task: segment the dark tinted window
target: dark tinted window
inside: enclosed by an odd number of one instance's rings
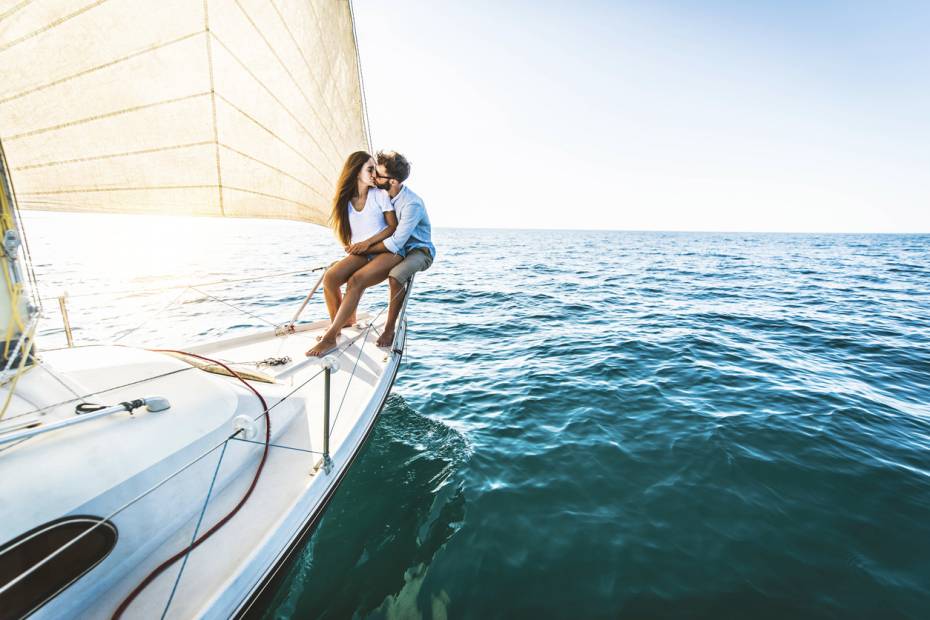
[[[44,525],[22,535],[0,547],[0,589],[4,588],[35,565],[80,536],[78,540],[0,595],[0,619],[19,618],[35,610],[92,568],[109,554],[117,541],[117,532],[114,524],[95,517],[68,517]]]

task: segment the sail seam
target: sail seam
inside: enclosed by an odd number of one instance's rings
[[[326,44],[326,38],[321,27],[319,14],[317,12],[315,4],[312,1],[308,3],[310,6],[315,18],[314,22],[317,27],[322,47],[326,56],[324,66],[326,69],[329,80],[332,81],[333,77],[332,73],[333,59],[329,53],[330,49]],[[344,109],[350,104],[345,99],[342,90],[337,88],[336,90],[339,94],[340,98],[340,103]]]
[[[281,137],[227,99],[221,93],[217,93],[216,96],[236,111],[286,146],[306,162],[325,179],[326,175],[310,160],[298,149],[294,147]]]
[[[210,86],[210,94],[212,115],[213,140],[215,148],[215,154],[217,178],[217,186],[220,215],[225,216],[223,193],[222,175],[218,134],[215,81],[212,52],[211,34],[209,20],[208,0],[203,0],[204,14],[204,27]]]
[[[309,74],[313,80],[315,85],[321,94],[320,98],[329,115],[331,124],[335,129],[340,130],[337,136],[341,141],[345,142],[345,134],[342,130],[341,125],[337,126],[337,118],[328,99],[322,95],[322,90],[321,85],[313,68],[309,62],[304,52],[277,6],[277,4],[272,0],[270,4],[278,16],[286,32],[287,32],[305,65]]]
[[[179,102],[205,96],[211,94],[208,92],[203,92],[132,107],[75,120],[18,134],[3,137],[2,139],[7,142],[43,133],[57,130],[85,123],[126,114],[147,109]]]
[[[303,98],[314,115],[320,123],[321,126],[326,127],[316,110],[315,107],[294,76],[283,61],[249,14],[246,11],[239,0],[235,0],[238,7],[247,20],[286,73]],[[333,148],[332,153],[338,156],[338,147],[328,131],[323,131]]]
[[[274,212],[258,213],[232,211],[224,216],[228,218],[274,219],[285,219],[317,223],[313,218],[325,217],[325,213],[318,207],[281,197],[266,195],[269,197],[292,203],[301,209],[281,208]],[[121,209],[105,203],[79,202],[51,202],[29,201],[27,210],[72,213],[86,211],[89,207],[98,213],[126,213]],[[163,203],[139,207],[134,213],[141,214],[166,214],[166,207],[171,209],[170,214],[194,217],[217,217],[215,206],[204,207],[199,204],[192,207],[189,200],[181,202]],[[256,192],[226,185],[223,189],[251,193]],[[215,189],[215,185],[198,186],[198,189]]]
[[[97,1],[78,10],[70,14],[56,20],[46,25],[45,27],[23,36],[3,46],[0,46],[0,52],[5,51],[25,41],[35,37],[48,31],[108,1],[109,0],[97,0]]]
[[[249,189],[239,187],[227,186],[227,189],[261,196],[275,199],[290,203],[311,210],[315,208],[308,204],[293,199]]]
[[[175,145],[115,153],[56,161],[38,163],[19,166],[14,170],[20,171],[52,166],[63,165],[116,158],[148,154],[172,150],[176,150],[201,146],[207,146],[215,143],[211,140]]]
[[[270,169],[297,182],[318,194],[322,198],[326,198],[319,190],[295,176],[267,162],[260,160],[234,148],[226,144],[220,143],[220,146],[241,156],[261,165],[265,166]]]
[[[209,185],[161,185],[129,187],[73,188],[75,189],[22,192],[19,194],[23,195],[57,195],[81,193],[131,191],[165,190],[188,189],[211,189],[216,186],[211,184]]]
[[[320,153],[325,155],[326,152],[311,132],[302,124],[297,116],[251,71],[232,51],[222,40],[217,37],[215,33],[210,33],[212,36],[229,54],[252,78],[261,88],[265,90],[268,94],[295,123],[312,141],[316,146]],[[329,163],[335,165],[330,159]]]
[[[65,190],[58,190],[22,192],[22,195],[32,196],[51,195],[80,194],[104,192],[166,190],[201,189],[213,189],[215,185],[207,184],[205,185],[173,185],[125,187],[93,188],[76,188]],[[240,187],[226,185],[225,189],[249,193],[289,202],[306,208],[313,209],[312,205],[307,204],[294,199]]]
[[[37,86],[0,100],[0,104],[4,104],[8,102],[22,97],[48,88],[53,87],[68,81],[118,64],[153,51],[184,41],[203,33],[202,29],[198,31],[181,37],[165,43],[159,43],[144,49],[133,52],[123,57],[79,72],[53,81],[39,86]]]
[[[78,201],[33,201],[23,202],[28,210],[78,213],[90,210],[99,213],[127,213],[124,209],[109,203],[82,200]],[[174,202],[161,201],[157,204],[137,206],[133,213],[138,214],[170,214],[194,217],[216,217],[216,211],[215,207],[202,202],[192,206],[190,200]],[[208,185],[196,189],[215,189],[215,185]],[[269,217],[267,216],[249,214],[239,217]]]
[[[24,0],[17,5],[16,5],[0,16],[0,21],[4,20],[29,4],[31,4],[33,0]]]

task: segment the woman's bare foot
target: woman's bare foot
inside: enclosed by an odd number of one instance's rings
[[[395,335],[393,331],[384,331],[379,337],[376,343],[378,347],[388,347],[392,345]]]
[[[353,322],[348,322],[342,326],[342,329],[356,327],[356,324]],[[317,335],[316,338],[317,342],[322,340],[324,336],[322,335]]]
[[[304,354],[308,357],[321,357],[332,350],[336,348],[337,344],[335,338],[326,338],[324,337],[312,348]]]

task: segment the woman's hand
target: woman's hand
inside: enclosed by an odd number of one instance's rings
[[[350,254],[359,255],[367,253],[371,245],[368,241],[362,241],[350,245],[347,249],[347,252]]]

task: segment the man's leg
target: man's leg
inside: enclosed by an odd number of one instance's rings
[[[407,293],[408,283],[415,273],[428,269],[432,263],[432,257],[428,252],[420,250],[412,250],[405,259],[391,270],[389,274],[390,290],[389,308],[383,332],[376,343],[378,347],[387,347],[392,345],[394,338],[397,320]]]
[[[347,283],[353,274],[368,263],[366,257],[354,255],[348,255],[329,268],[324,275],[323,282],[324,296],[331,321],[335,318],[342,301],[341,286]],[[354,323],[355,313],[353,312],[351,316],[347,317],[349,321],[344,327]]]
[[[347,319],[355,313],[362,295],[365,289],[383,281],[394,266],[401,261],[401,257],[391,253],[379,254],[351,276],[348,281],[345,295],[333,319],[332,324],[328,331],[324,334],[319,343],[307,352],[306,356],[321,356],[336,346],[336,339]]]
[[[377,340],[377,347],[387,347],[392,345],[395,335],[395,328],[397,319],[404,300],[406,295],[406,284],[403,284],[393,277],[389,277],[390,295],[388,312],[384,327],[384,330]]]

